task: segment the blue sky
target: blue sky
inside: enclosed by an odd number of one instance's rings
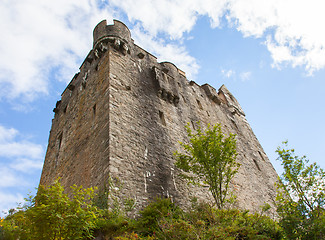
[[[312,161],[325,168],[324,152],[325,146],[325,128],[323,123],[325,116],[324,100],[325,86],[325,33],[323,25],[325,18],[323,12],[325,5],[321,0],[179,0],[122,0],[100,1],[83,0],[73,1],[62,0],[50,1],[26,0],[22,1],[0,0],[0,56],[0,212],[13,207],[38,186],[52,119],[54,115],[52,111],[63,90],[76,72],[92,46],[92,30],[97,23],[104,19],[111,23],[114,18],[123,21],[130,29],[135,43],[157,56],[159,61],[170,61],[186,72],[188,79],[193,80],[200,84],[208,83],[218,89],[223,83],[233,93],[240,103],[252,128],[277,171],[281,173],[281,167],[276,160],[275,150],[285,139],[301,155],[305,154]]]

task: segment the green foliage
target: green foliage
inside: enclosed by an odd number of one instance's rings
[[[280,218],[280,223],[288,239],[325,239],[325,172],[315,163],[309,165],[306,156],[300,157],[296,155],[294,149],[288,149],[287,142],[284,142],[284,147],[282,148],[278,147],[276,151],[279,155],[278,160],[281,160],[284,171],[277,185],[278,190],[277,199],[277,210],[281,219]]]
[[[140,238],[137,233],[131,232],[133,233],[126,233],[121,236],[114,238],[114,240],[135,240],[140,239]]]
[[[22,211],[17,212],[16,210],[12,209],[10,210],[9,211],[9,215],[2,221],[0,239],[3,240],[15,240],[20,238],[23,239],[29,239],[27,235],[28,233],[25,232],[23,227],[27,224],[26,222],[27,220]]]
[[[133,229],[133,220],[126,217],[126,215],[120,212],[110,210],[106,209],[107,210],[101,210],[98,215],[97,217],[96,226],[96,232],[99,232],[110,238],[119,236],[126,232],[132,231]]]
[[[266,216],[259,214],[251,214],[247,211],[242,211],[235,209],[218,209],[213,207],[206,203],[194,204],[192,209],[186,212],[178,208],[168,199],[159,199],[151,203],[141,212],[141,216],[138,220],[142,227],[134,229],[141,232],[140,237],[154,237],[154,239],[189,239],[234,239],[282,239],[281,230],[278,224],[273,220]]]
[[[105,185],[99,190],[97,195],[95,198],[95,204],[101,209],[98,213],[96,223],[96,227],[95,232],[103,234],[107,237],[111,238],[119,236],[124,233],[132,230],[134,220],[128,218],[126,214],[130,211],[132,211],[136,203],[134,199],[125,199],[120,198],[120,192],[123,187],[123,183],[117,178],[112,178],[110,177]]]
[[[109,184],[105,183],[100,187],[97,189],[96,194],[93,201],[95,206],[99,209],[101,210],[108,209],[109,203],[108,201],[109,197],[110,182],[107,183]]]
[[[129,212],[133,211],[136,205],[136,199],[128,197],[126,197],[121,194],[121,190],[123,189],[123,182],[121,182],[119,178],[113,178],[109,177],[107,183],[103,185],[97,193],[96,198],[95,196],[94,202],[97,207],[102,210],[106,210],[109,209],[118,215],[119,214],[125,214]]]
[[[83,239],[91,237],[96,217],[97,208],[92,205],[92,201],[94,194],[93,188],[85,189],[81,187],[72,186],[72,196],[71,198],[67,195],[58,180],[50,187],[40,186],[37,194],[34,198],[30,197],[23,208],[19,209],[19,211],[7,217],[4,222],[7,222],[4,226],[6,234],[10,235],[14,238],[7,238],[10,239],[36,239],[43,240],[76,239]]]
[[[159,225],[161,220],[164,219],[171,219],[173,218],[178,219],[182,215],[183,211],[172,202],[171,199],[167,198],[164,199],[158,198],[154,201],[153,201],[146,207],[141,211],[140,212],[141,217],[138,219],[137,223],[137,227],[140,231],[142,234],[147,235],[153,234],[159,230]]]
[[[45,189],[46,195],[39,191],[38,200],[35,204],[29,204],[28,209],[11,213],[6,219],[1,222],[0,226],[7,230],[0,232],[0,240],[35,239],[90,239],[90,237],[84,229],[85,226],[90,227],[88,232],[95,231],[95,236],[100,236],[104,239],[127,240],[155,240],[160,239],[181,240],[186,239],[190,240],[199,239],[226,239],[230,240],[251,239],[281,239],[281,232],[278,224],[268,217],[260,214],[251,214],[247,211],[242,211],[234,209],[217,209],[208,204],[193,202],[193,207],[186,211],[184,211],[178,207],[169,199],[157,199],[149,203],[140,213],[139,218],[135,220],[128,218],[121,212],[106,209],[96,212],[96,221],[92,218],[86,220],[78,221],[80,226],[76,228],[69,218],[63,215],[59,209],[63,208],[69,212],[69,208],[62,207],[61,202],[72,201],[78,198],[84,207],[89,204],[88,197],[84,198],[79,196],[84,196],[86,190],[80,191],[80,187],[75,189],[80,193],[74,195],[75,197],[69,200],[61,191],[62,189],[60,185],[56,184],[56,189],[52,188],[52,192],[47,188]],[[30,213],[30,211],[35,211],[40,201],[40,205],[48,205],[54,208],[53,201],[58,203],[56,213],[62,217],[57,219],[51,211],[43,206],[39,208],[36,213]],[[42,226],[45,228],[43,232],[37,228]],[[70,227],[73,234],[67,233]],[[42,213],[38,212],[41,209],[45,211]],[[59,220],[62,226],[58,226]],[[35,216],[31,220],[30,216]],[[57,200],[58,196],[61,200]],[[59,227],[61,232],[57,230]]]
[[[176,166],[181,169],[187,174],[183,174],[183,176],[192,183],[197,183],[202,182],[209,185],[209,189],[214,199],[216,204],[219,209],[223,208],[229,194],[229,184],[231,180],[238,171],[240,164],[236,162],[237,153],[236,150],[236,142],[235,135],[231,134],[227,137],[225,137],[221,130],[220,124],[218,124],[213,127],[208,126],[204,132],[198,122],[198,128],[196,133],[192,133],[189,123],[186,127],[187,132],[190,139],[188,144],[184,143],[180,143],[186,153],[175,152],[176,160]],[[194,173],[194,175],[190,175],[190,173]]]
[[[281,239],[281,230],[275,221],[266,216],[257,213],[251,214],[247,211],[243,211],[236,209],[216,209],[207,204],[202,204],[202,203],[195,206],[193,210],[189,212],[188,219],[193,225],[201,239]]]
[[[171,218],[169,219],[162,219],[159,223],[160,231],[157,231],[156,236],[157,239],[181,239],[179,240],[185,239],[189,239],[187,240],[194,239],[198,239],[198,235],[199,236],[196,232],[196,230],[192,224],[182,219],[177,219]]]

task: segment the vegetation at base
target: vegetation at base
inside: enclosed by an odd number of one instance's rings
[[[247,211],[242,211],[235,209],[218,209],[206,203],[200,203],[193,201],[192,207],[185,211],[180,208],[169,199],[157,199],[149,203],[140,213],[139,217],[135,219],[127,217],[126,208],[122,206],[111,208],[100,209],[93,204],[95,201],[93,189],[84,189],[75,186],[73,196],[69,198],[58,180],[54,185],[47,187],[40,186],[37,196],[28,200],[24,207],[12,211],[5,219],[1,219],[0,234],[0,240],[33,239],[43,240],[48,239],[58,240],[65,239],[93,239],[97,236],[102,236],[102,239],[152,239],[235,239],[281,239],[281,229],[275,221],[262,214],[251,214]]]
[[[238,171],[240,165],[236,160],[237,155],[235,135],[230,133],[228,137],[227,137],[222,133],[220,124],[216,124],[211,128],[209,124],[204,132],[200,124],[198,121],[196,133],[192,132],[189,123],[186,128],[189,139],[189,143],[180,143],[186,153],[175,152],[176,160],[176,166],[186,173],[181,175],[189,181],[189,183],[196,184],[201,182],[208,185],[211,193],[215,201],[216,206],[220,209],[224,208],[225,204],[229,199],[229,184],[231,180]]]
[[[325,239],[325,171],[315,164],[317,163],[310,164],[306,156],[300,157],[295,154],[295,149],[289,149],[286,141],[281,149],[279,146],[276,152],[279,154],[278,160],[280,160],[283,167],[284,171],[277,185],[278,190],[277,199],[277,211],[280,217],[280,223],[287,239]]]
[[[279,222],[265,215],[271,206],[266,205],[261,208],[261,213],[251,213],[247,211],[211,205],[207,203],[197,202],[194,198],[190,208],[185,210],[180,208],[169,199],[163,199],[157,198],[140,211],[137,218],[128,218],[128,212],[133,210],[135,203],[134,199],[120,199],[118,191],[123,187],[119,181],[110,179],[107,185],[100,191],[91,188],[85,189],[81,187],[73,186],[71,190],[71,195],[66,194],[58,179],[52,186],[40,186],[36,196],[27,198],[23,206],[11,210],[5,219],[0,219],[0,240],[23,240],[36,239],[41,240],[96,239],[134,240],[138,239],[149,240],[167,239],[208,240],[212,239],[231,240],[239,240],[250,239],[254,240],[287,239],[303,240],[312,239],[325,239],[325,181],[325,172],[315,164],[308,165],[308,161],[305,156],[301,157],[296,156],[293,149],[288,149],[285,142],[285,148],[278,148],[279,159],[284,167],[284,172],[278,183],[277,210],[279,217]]]
[[[72,197],[69,197],[64,191],[64,187],[57,181],[49,187],[39,186],[37,196],[26,199],[25,205],[17,210],[10,210],[8,215],[2,222],[0,239],[22,239],[26,240],[33,239],[46,240],[73,239],[84,239],[91,238],[94,227],[95,228],[97,208],[92,203],[94,192],[92,188],[86,189],[75,186],[72,187]]]
[[[138,233],[146,239],[175,239],[226,239],[230,240],[241,239],[281,239],[281,230],[275,221],[266,216],[259,214],[251,214],[247,211],[243,211],[236,209],[218,209],[206,203],[198,203],[194,201],[191,208],[187,211],[183,211],[172,203],[170,199],[158,199],[151,203],[142,211],[140,216],[137,221]]]

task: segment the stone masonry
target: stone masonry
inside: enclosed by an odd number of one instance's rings
[[[80,67],[80,71],[73,78],[64,91],[54,110],[55,114],[52,124],[47,151],[40,184],[47,185],[51,184],[60,176],[62,184],[67,187],[74,184],[90,187],[96,186],[100,188],[108,181],[109,177],[120,179],[123,184],[120,194],[125,197],[136,199],[137,209],[143,207],[147,201],[157,196],[170,197],[181,206],[188,206],[189,200],[193,197],[206,200],[211,199],[207,187],[196,187],[187,185],[178,175],[180,171],[174,167],[173,152],[181,150],[178,142],[187,140],[185,125],[189,122],[194,130],[198,120],[203,125],[220,123],[225,134],[232,133],[237,135],[238,160],[241,164],[239,171],[233,180],[231,186],[237,196],[239,207],[255,211],[266,202],[274,206],[275,191],[274,184],[277,179],[277,174],[248,123],[244,112],[237,101],[223,84],[218,91],[208,84],[200,85],[186,79],[185,73],[169,62],[158,63],[156,57],[135,44],[128,29],[122,22],[115,20],[113,25],[107,25],[106,21],[102,21],[95,27],[93,35],[93,48]]]

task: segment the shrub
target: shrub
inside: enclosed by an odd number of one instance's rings
[[[183,213],[183,211],[172,202],[171,199],[167,198],[164,199],[158,198],[154,201],[150,202],[148,206],[143,209],[140,213],[140,217],[137,221],[137,227],[142,234],[147,235],[151,235],[160,230],[159,226],[159,222],[163,219],[170,219],[172,218],[177,219],[181,217]]]
[[[288,239],[325,239],[325,171],[315,163],[309,165],[309,161],[305,156],[301,157],[297,156],[294,149],[288,149],[287,142],[284,142],[284,147],[282,148],[278,147],[277,152],[279,156],[277,160],[280,160],[283,167],[284,171],[277,185],[277,211],[280,217],[280,223]]]
[[[91,188],[86,189],[74,186],[72,188],[72,198],[68,197],[58,180],[52,185],[47,187],[39,185],[37,196],[26,199],[26,204],[16,212],[8,216],[7,217],[4,222],[4,231],[7,236],[7,239],[39,239],[37,240],[81,239],[92,237],[92,231],[95,222],[97,209],[92,205],[92,201],[94,194]]]

